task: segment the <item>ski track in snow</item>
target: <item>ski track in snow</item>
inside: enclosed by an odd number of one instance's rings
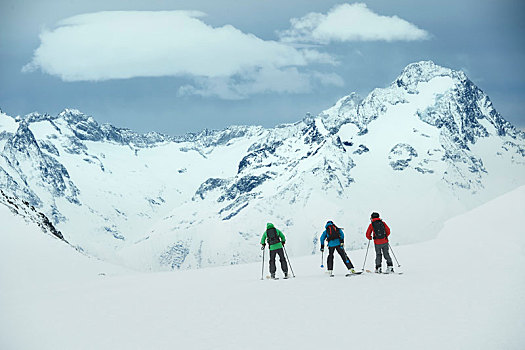
[[[68,246],[14,216],[4,206],[0,207],[0,217],[2,224],[0,254],[0,349],[314,349],[342,347],[361,349],[524,349],[525,304],[524,300],[525,230],[519,219],[525,217],[525,185],[471,211],[447,221],[436,239],[417,244],[396,246],[393,226],[392,244],[404,275],[386,275],[366,274],[345,279],[343,263],[335,256],[335,278],[329,278],[319,266],[321,256],[290,257],[296,278],[288,280],[260,280],[261,263],[172,272],[138,273],[79,254]],[[348,252],[357,269],[362,267],[365,250]],[[366,268],[373,268],[374,251],[370,248]],[[286,247],[294,246],[293,239]]]

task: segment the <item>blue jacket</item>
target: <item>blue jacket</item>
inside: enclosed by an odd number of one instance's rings
[[[335,239],[331,241],[328,242],[328,246],[331,247],[339,246],[341,244],[341,240],[345,241],[344,240],[344,234],[342,230],[342,229],[339,228],[340,238],[342,239]],[[331,222],[328,222],[325,226],[325,230],[321,236],[320,239],[321,246],[325,246],[324,245],[325,240],[327,240],[328,236],[326,229],[326,228],[332,224]]]

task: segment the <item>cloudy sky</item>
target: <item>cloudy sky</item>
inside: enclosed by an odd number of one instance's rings
[[[341,97],[355,91],[364,96],[374,88],[389,85],[407,64],[421,60],[431,60],[444,66],[465,71],[471,80],[489,95],[498,111],[519,128],[525,128],[525,114],[521,108],[525,92],[525,27],[524,23],[525,7],[520,0],[385,0],[349,2],[326,0],[220,0],[165,1],[63,0],[0,0],[0,109],[11,115],[22,115],[35,111],[57,115],[64,108],[76,108],[95,117],[99,121],[144,132],[152,130],[174,135],[210,128],[217,129],[233,124],[254,124],[268,126],[300,120],[306,113],[316,114],[332,105]]]

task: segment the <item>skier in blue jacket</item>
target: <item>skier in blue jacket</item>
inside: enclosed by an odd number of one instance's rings
[[[328,244],[329,254],[327,260],[327,266],[330,276],[333,276],[333,270],[334,250],[337,250],[343,261],[348,269],[348,273],[356,273],[353,265],[346,253],[344,249],[344,234],[342,230],[335,225],[332,221],[328,221],[325,226],[325,230],[320,238],[321,248],[321,252],[325,251],[324,250],[324,242],[328,240]]]

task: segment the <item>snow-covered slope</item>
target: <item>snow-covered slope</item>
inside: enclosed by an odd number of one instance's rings
[[[91,255],[143,270],[190,268],[255,261],[258,253],[258,241],[267,221],[272,222],[285,233],[293,244],[289,252],[296,256],[318,251],[318,238],[328,218],[345,228],[347,247],[354,249],[361,247],[361,238],[371,211],[379,211],[394,230],[400,243],[420,242],[434,237],[445,220],[525,183],[525,137],[497,113],[487,96],[462,73],[425,61],[409,65],[389,87],[373,90],[364,100],[352,93],[318,116],[308,116],[299,122],[270,129],[237,126],[218,131],[206,131],[175,138],[153,133],[142,135],[108,125],[99,125],[93,118],[75,110],[66,110],[57,116],[35,114],[14,118],[0,113],[0,187],[8,194],[22,198],[48,215],[69,242]]]
[[[47,234],[55,237],[67,243],[60,231],[58,231],[46,215],[36,210],[34,206],[30,205],[28,202],[16,197],[6,195],[1,189],[0,192],[0,205],[4,206],[12,212],[15,215],[20,217],[28,223],[35,225],[41,228],[42,231]],[[7,225],[10,220],[5,219]]]
[[[123,275],[127,271],[119,266],[114,266],[102,261],[80,253],[61,238],[61,233],[54,228],[45,215],[36,211],[33,207],[16,198],[0,193],[0,220],[1,224],[0,237],[1,244],[0,253],[0,308],[3,314],[0,329],[0,348],[5,349],[26,348],[18,346],[5,346],[8,339],[12,336],[21,336],[31,338],[24,330],[23,325],[26,320],[14,317],[10,317],[25,309],[23,301],[31,303],[32,293],[39,294],[38,298],[46,298],[49,293],[53,294],[63,286],[68,288],[77,284],[81,285],[98,279],[99,273]],[[43,332],[52,323],[44,322],[41,326]],[[11,303],[14,297],[23,303]],[[9,336],[7,330],[17,331]],[[40,309],[32,309],[37,315]],[[38,342],[37,338],[33,339]]]
[[[525,185],[467,213],[447,221],[435,239],[422,243],[393,247],[404,275],[385,275],[367,274],[345,278],[341,260],[335,260],[336,278],[329,278],[319,266],[321,256],[290,257],[296,278],[288,280],[260,280],[261,263],[193,270],[144,274],[119,271],[113,266],[77,254],[61,242],[43,234],[0,206],[0,219],[11,226],[1,231],[0,260],[0,348],[5,349],[262,349],[316,349],[341,346],[359,349],[524,349],[525,300],[523,296],[525,285],[525,228],[518,220],[525,216]],[[348,252],[355,265],[362,267],[365,253],[365,249]],[[366,268],[372,268],[373,260],[369,253]],[[293,250],[294,242],[289,241],[288,250]]]

